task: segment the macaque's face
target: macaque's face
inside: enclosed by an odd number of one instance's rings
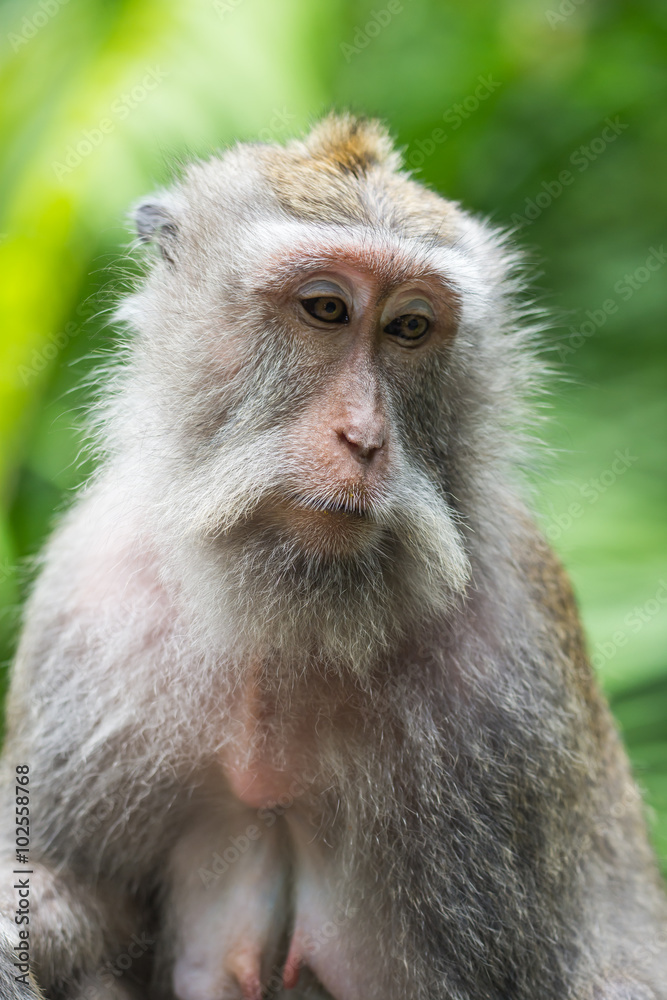
[[[319,372],[318,383],[283,426],[282,452],[289,466],[300,470],[294,483],[279,490],[262,505],[262,518],[276,524],[308,552],[341,557],[380,542],[381,532],[376,515],[390,493],[405,452],[405,429],[400,418],[400,399],[408,400],[420,373],[434,366],[434,356],[445,353],[455,330],[454,295],[441,278],[426,273],[417,264],[394,258],[385,249],[360,244],[356,252],[345,246],[315,255],[297,246],[279,254],[275,265],[279,280],[268,267],[268,282],[255,290],[274,336],[277,359],[290,350],[298,353],[304,372]]]

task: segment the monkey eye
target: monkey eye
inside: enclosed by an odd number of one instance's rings
[[[407,314],[395,318],[384,328],[384,332],[406,343],[412,344],[421,341],[426,334],[429,328],[429,321],[426,317],[415,314]]]
[[[333,296],[318,296],[316,297],[302,299],[301,302],[305,310],[312,316],[321,321],[331,323],[347,323],[349,320],[346,303],[341,299]]]

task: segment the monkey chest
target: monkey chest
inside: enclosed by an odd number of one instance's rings
[[[317,755],[316,723],[306,716],[291,720],[287,726],[273,703],[258,691],[255,685],[248,685],[248,689],[233,703],[228,724],[228,736],[217,759],[227,787],[234,798],[245,806],[254,809],[288,808],[317,783],[316,775],[318,771]]]

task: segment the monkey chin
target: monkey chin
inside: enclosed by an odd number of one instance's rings
[[[305,503],[298,505],[280,505],[273,513],[272,521],[282,534],[286,534],[295,539],[300,548],[309,555],[327,559],[348,558],[362,554],[379,543],[382,535],[382,528],[365,512],[347,509],[341,505],[316,506]]]

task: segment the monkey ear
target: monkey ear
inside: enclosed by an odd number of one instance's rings
[[[140,241],[144,243],[153,242],[157,243],[162,256],[169,265],[175,265],[177,256],[179,228],[170,210],[164,203],[153,201],[141,202],[134,210],[133,215],[135,227]]]

